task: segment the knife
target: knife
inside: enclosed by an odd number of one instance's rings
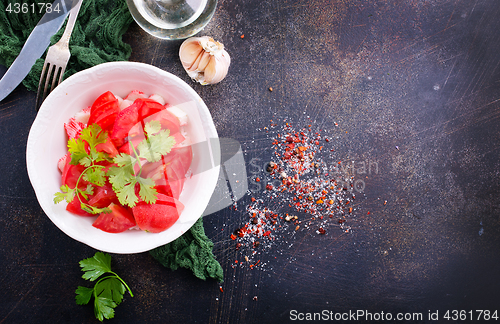
[[[0,102],[17,87],[27,75],[38,58],[40,58],[50,44],[50,38],[61,28],[73,5],[73,1],[69,0],[55,0],[51,8],[58,8],[58,11],[55,10],[47,11],[32,32],[26,41],[20,53],[8,70],[6,72],[0,81]],[[69,6],[65,5],[69,2]]]

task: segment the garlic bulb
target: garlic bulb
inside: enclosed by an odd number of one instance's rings
[[[223,44],[216,42],[213,38],[206,36],[200,37],[193,37],[185,40],[180,47],[179,54],[182,65],[190,77],[203,85],[214,84],[220,82],[227,74],[230,63],[230,56],[225,50]]]

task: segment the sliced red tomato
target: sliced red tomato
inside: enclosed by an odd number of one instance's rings
[[[170,167],[167,167],[165,172],[166,174],[166,182],[170,188],[172,197],[176,198],[177,200],[180,196],[181,192],[182,192],[185,179],[184,174],[178,174],[176,170]]]
[[[98,187],[95,188],[94,195],[88,200],[88,204],[95,207],[102,208],[107,207],[113,203],[118,204],[119,202],[115,192],[114,191],[111,184],[107,181],[104,186]]]
[[[71,158],[69,152],[66,159],[66,163],[63,169],[62,174],[62,184],[67,185],[71,188],[75,188],[79,177],[85,169],[85,167],[79,164],[77,165],[70,164]],[[81,179],[79,185],[80,188],[85,188],[89,184],[85,180]]]
[[[136,225],[133,213],[130,209],[114,203],[108,206],[112,211],[109,213],[101,213],[92,225],[97,228],[109,233],[119,233],[127,230]]]
[[[113,141],[126,138],[131,128],[139,122],[139,105],[136,100],[132,105],[120,111],[117,115],[110,136]]]
[[[107,91],[99,96],[93,103],[91,107],[91,112],[100,106],[110,101],[116,100],[116,98],[111,91]]]
[[[178,118],[167,110],[165,109],[158,114],[158,119],[160,122],[162,126],[162,128],[170,130],[170,134],[174,134],[180,131],[180,123]]]
[[[163,157],[163,163],[168,167],[174,168],[180,176],[184,177],[191,164],[193,155],[191,146],[185,146],[183,147],[176,147],[171,150],[168,154]]]
[[[98,152],[104,152],[108,153],[110,157],[113,157],[119,153],[118,150],[112,141],[111,138],[107,137],[106,142],[98,144],[95,147]]]
[[[157,191],[164,194],[178,199],[182,191],[185,179],[186,170],[180,163],[180,159],[176,158],[167,165],[161,161],[153,163],[148,163],[143,166],[143,171],[147,176],[155,181]]]
[[[165,109],[165,107],[154,100],[150,99],[140,98],[134,101],[134,104],[136,101],[140,105],[139,116],[139,121],[156,114]],[[155,118],[156,120],[156,115]]]
[[[96,108],[92,107],[88,123],[89,126],[95,123],[99,125],[103,130],[111,130],[117,116],[120,111],[118,101],[119,100],[115,99],[114,100],[107,102]]]
[[[171,200],[164,195],[158,194],[158,199],[156,204],[151,204],[141,203],[132,208],[132,210],[136,223],[141,230],[147,231],[153,233],[159,233],[171,227],[178,219],[184,208],[184,205],[176,199]]]
[[[164,181],[158,181],[154,188],[156,189],[159,194],[162,194],[167,196],[174,197],[174,196],[171,189],[169,184]],[[178,196],[174,198],[177,198],[178,200]]]
[[[72,213],[82,216],[88,216],[86,217],[96,216],[93,214],[89,213],[85,211],[81,208],[81,203],[88,203],[87,199],[86,199],[80,195],[79,194],[80,200],[79,198],[75,196],[73,200],[67,205],[66,210]]]

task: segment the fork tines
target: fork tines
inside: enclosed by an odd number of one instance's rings
[[[65,71],[65,66],[59,66],[52,64],[48,62],[45,62],[42,71],[36,98],[36,109],[38,110],[41,104],[52,90],[60,83],[62,82],[63,75]],[[43,93],[42,90],[42,85],[43,87]]]

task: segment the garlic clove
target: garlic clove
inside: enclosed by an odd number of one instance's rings
[[[188,68],[192,66],[197,57],[203,52],[203,48],[199,46],[200,45],[193,42],[189,42],[191,43],[183,43],[180,50],[180,54],[181,62],[184,67],[184,68]]]
[[[210,61],[211,59],[211,55],[207,52],[204,51],[202,55],[197,68],[201,71],[204,71],[206,67]]]
[[[222,44],[207,36],[203,36],[201,37],[193,37],[185,40],[180,47],[179,54],[182,65],[190,77],[203,85],[219,83],[227,74],[230,63],[230,57]]]

